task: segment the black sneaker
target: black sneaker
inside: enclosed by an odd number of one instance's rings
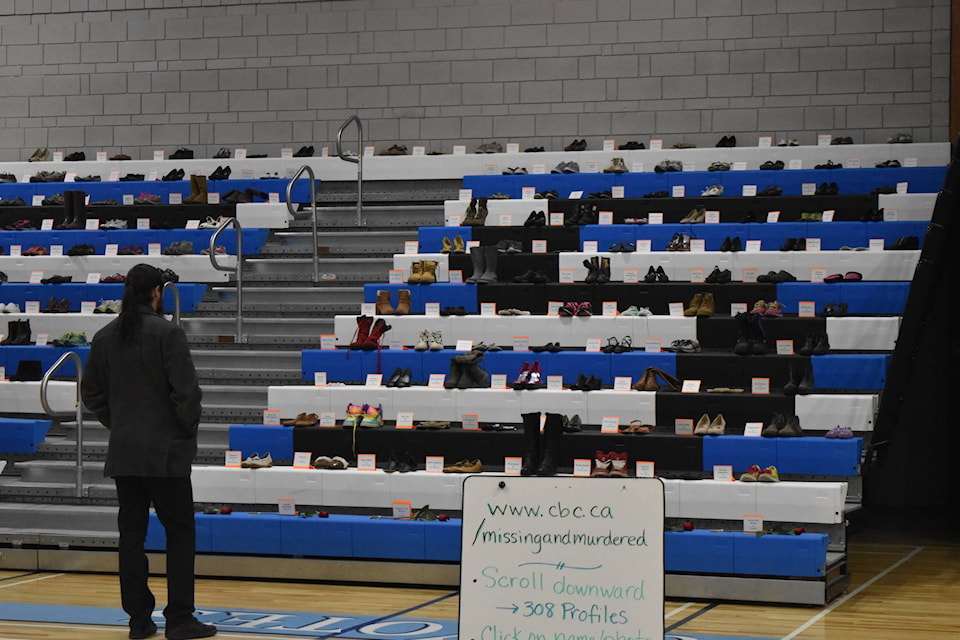
[[[152,637],[157,631],[156,625],[151,621],[147,621],[147,623],[140,625],[135,625],[131,622],[130,630],[128,637],[132,640],[141,640]]]
[[[170,640],[189,640],[197,638],[204,638],[216,635],[217,629],[214,625],[202,623],[195,618],[191,617],[188,621],[170,628],[166,628],[165,637]]]

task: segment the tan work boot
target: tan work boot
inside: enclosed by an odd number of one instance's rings
[[[453,239],[453,253],[465,253],[465,244],[462,236],[457,235]]]
[[[689,317],[696,316],[702,303],[703,298],[703,294],[697,293],[690,302],[689,306],[685,309],[683,314],[685,317]]]
[[[379,290],[377,293],[376,307],[378,315],[391,315],[395,313],[395,311],[391,304],[390,292],[387,290]]]
[[[421,268],[421,273],[419,282],[422,284],[430,284],[436,282],[436,269],[439,264],[435,261],[423,260]]]
[[[398,304],[395,310],[395,315],[405,315],[410,313],[411,301],[411,297],[410,290],[403,289],[405,290],[399,290],[398,295]]]
[[[715,301],[712,293],[704,293],[699,307],[696,313],[697,316],[706,317],[712,316],[715,311]]]
[[[453,249],[453,245],[448,237],[444,236],[442,239],[442,246],[441,253],[450,253]]]
[[[411,264],[411,270],[410,275],[408,279],[408,284],[417,284],[421,283],[423,261],[419,261]]]

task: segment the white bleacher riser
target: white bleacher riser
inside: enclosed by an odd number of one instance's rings
[[[816,431],[828,430],[838,425],[847,427],[856,432],[872,432],[874,425],[873,418],[876,413],[878,396],[874,394],[811,394],[795,396],[795,412],[803,428]]]
[[[290,467],[275,467],[267,469],[254,469],[254,504],[277,504],[278,500],[282,498],[294,499],[297,504],[317,505],[322,504],[323,496],[323,479],[326,474],[314,469],[294,469]]]
[[[893,317],[826,317],[826,330],[832,350],[875,351],[892,351],[895,347],[901,321],[899,316]]]
[[[760,515],[766,520],[803,523],[840,524],[844,523],[844,512],[847,490],[847,482],[791,482],[767,483],[757,482],[757,509],[752,513]]]
[[[117,314],[83,314],[74,312],[65,314],[43,313],[10,313],[0,314],[0,323],[18,320],[30,320],[32,338],[34,341],[39,333],[48,333],[52,341],[67,332],[84,332],[89,342],[96,332],[111,321],[117,318]],[[6,326],[2,326],[2,331],[6,333]],[[47,301],[41,301],[42,306]]]
[[[457,317],[439,317],[429,318],[422,315],[407,316],[382,316],[393,327],[385,336],[385,343],[399,340],[406,346],[414,346],[418,341],[421,330],[440,331],[445,345],[452,348],[460,338],[508,347],[512,347],[514,336],[528,336],[530,347],[557,341],[564,347],[585,347],[589,338],[619,337],[631,336],[634,348],[642,349],[647,338],[660,339],[664,348],[676,339],[696,339],[696,318],[660,316],[576,317],[524,316],[505,316],[485,317],[476,315]],[[334,327],[338,345],[348,345],[356,330],[356,316],[336,316]],[[534,360],[539,354],[531,353]],[[628,299],[619,306],[629,304]]]
[[[322,504],[333,507],[365,507],[374,508],[386,506],[384,502],[390,497],[390,475],[380,471],[358,471],[342,470],[348,473],[337,471],[325,472],[322,484],[323,497]]]
[[[897,212],[897,219],[901,221],[929,221],[932,215],[937,196],[935,193],[911,193],[907,194],[882,194],[878,196],[878,207],[895,211]]]
[[[10,282],[28,283],[33,271],[42,271],[45,277],[56,275],[73,276],[73,283],[84,283],[88,273],[100,273],[102,277],[118,273],[124,275],[136,264],[145,263],[164,269],[169,268],[177,273],[182,282],[213,283],[228,282],[229,272],[216,270],[211,264],[209,256],[203,255],[169,256],[165,255],[155,256],[142,255],[136,256],[102,256],[98,255],[73,257],[64,255],[55,257],[51,256],[0,256],[0,270],[7,274]],[[220,255],[216,258],[224,267],[236,267],[236,255]]]
[[[0,383],[0,406],[5,414],[10,413],[42,414],[44,411],[40,402],[40,381],[18,382],[5,381]],[[76,401],[76,382],[50,380],[47,389],[48,403],[53,411],[75,413]],[[8,371],[7,376],[13,375],[14,371]]]
[[[860,251],[781,252],[770,249],[759,253],[699,252],[603,253],[589,253],[567,252],[559,254],[559,269],[573,269],[575,281],[583,281],[589,273],[583,263],[584,259],[597,255],[610,259],[611,281],[623,282],[625,269],[637,269],[641,282],[650,267],[662,266],[671,281],[691,281],[691,269],[703,269],[706,277],[717,265],[721,270],[730,268],[733,281],[742,281],[742,269],[755,267],[760,275],[773,271],[785,270],[793,274],[800,281],[809,281],[812,267],[825,267],[828,274],[858,271],[865,281],[911,281],[920,253],[919,251]]]
[[[469,474],[443,474],[420,472],[412,473],[391,473],[389,480],[389,492],[386,498],[390,501],[389,507],[395,501],[410,501],[415,509],[423,505],[429,505],[432,510],[446,509],[458,511],[462,509],[462,495],[463,483]],[[457,462],[454,460],[444,460],[445,465]]]
[[[194,466],[191,475],[195,502],[207,503],[252,504],[257,503],[255,487],[257,469],[239,469],[211,466]],[[267,452],[259,452],[265,455]]]
[[[253,228],[282,229],[288,229],[293,217],[289,212],[285,203],[240,203],[236,205],[235,214],[242,229]]]

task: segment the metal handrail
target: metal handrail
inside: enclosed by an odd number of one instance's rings
[[[337,137],[337,154],[340,159],[349,162],[357,164],[357,181],[358,185],[357,206],[357,227],[363,226],[362,217],[362,172],[363,158],[363,127],[361,121],[358,116],[353,115],[344,122],[338,130]],[[342,136],[347,127],[355,121],[358,131],[358,151],[356,156],[346,155],[343,152],[341,142]]]
[[[174,303],[174,323],[178,326],[180,326],[181,318],[181,299],[179,290],[175,282],[170,281],[166,281],[163,286],[161,292],[162,296],[169,287],[173,291]]]
[[[242,232],[240,224],[236,217],[231,217],[222,221],[216,230],[211,236],[209,246],[209,257],[214,270],[234,272],[236,277],[237,302],[235,342],[240,343],[246,342],[242,330]],[[237,255],[237,262],[235,267],[223,266],[217,262],[216,253],[216,241],[221,233],[232,223],[236,233]]]
[[[320,282],[319,267],[318,242],[316,195],[315,183],[316,183],[315,175],[311,167],[305,164],[297,171],[288,183],[286,190],[286,204],[288,212],[293,216],[297,215],[292,199],[292,190],[295,183],[305,171],[309,176],[310,184],[311,212],[313,243],[313,283]]]
[[[83,416],[81,396],[82,374],[83,365],[79,356],[73,350],[63,354],[44,375],[41,381],[40,392],[40,399],[41,405],[46,414],[52,417],[65,416],[71,415],[67,412],[54,412],[47,401],[47,389],[49,381],[54,372],[60,368],[67,360],[72,360],[76,368],[76,394],[75,407],[76,431],[76,464],[75,497],[79,498],[84,497],[83,484],[83,460],[82,456],[83,436]]]

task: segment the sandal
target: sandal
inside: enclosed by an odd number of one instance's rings
[[[616,337],[607,338],[607,345],[600,350],[604,353],[616,353],[619,346],[619,343]]]
[[[624,353],[633,351],[632,346],[632,336],[624,336],[620,344],[614,348],[614,353]]]

